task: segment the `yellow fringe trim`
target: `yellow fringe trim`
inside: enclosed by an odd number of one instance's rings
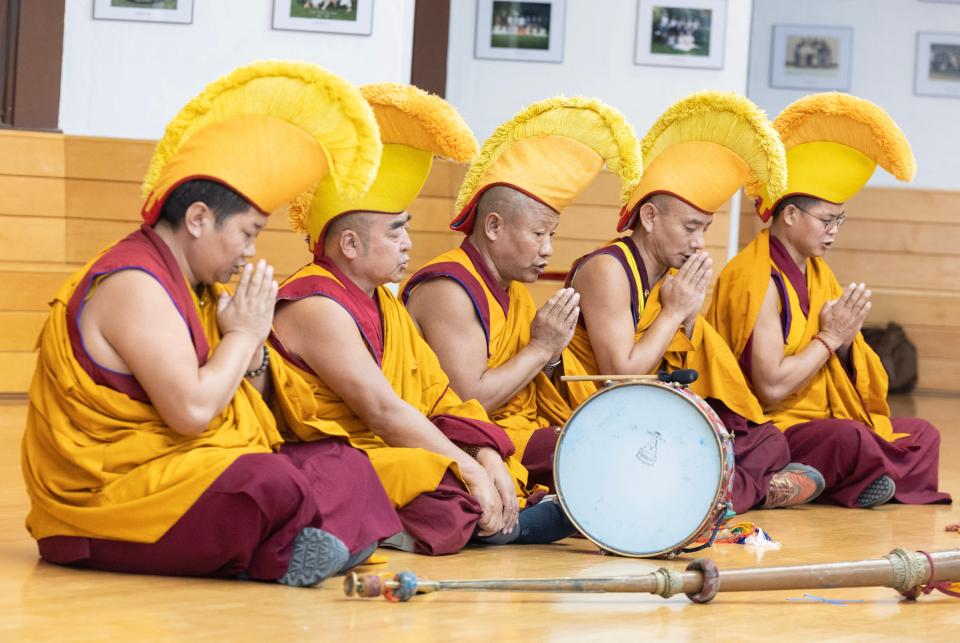
[[[308,234],[308,222],[310,215],[315,193],[315,186],[297,196],[288,206],[288,223],[290,227],[294,232]]]
[[[470,163],[477,154],[478,143],[470,128],[456,109],[445,100],[412,85],[397,83],[377,83],[360,87],[361,94],[371,105],[379,123],[381,116],[377,109],[378,106],[394,107],[419,124],[433,139],[430,150],[436,155],[462,163]],[[420,147],[418,140],[388,140],[382,136],[381,143],[409,144],[414,147]]]
[[[787,188],[787,166],[784,146],[764,111],[747,98],[733,92],[704,91],[693,94],[677,102],[665,111],[642,140],[641,149],[646,168],[651,164],[663,149],[672,144],[689,140],[701,140],[723,145],[741,157],[751,169],[752,180],[745,188],[749,196],[757,196],[761,184],[765,183],[771,198],[779,199]],[[722,114],[729,114],[744,124],[752,136],[744,137],[744,131],[731,127],[728,119],[716,118]],[[672,130],[673,135],[660,140],[672,126],[692,119],[700,119],[702,127],[680,127]],[[715,127],[711,127],[711,119],[718,121]]]
[[[330,164],[330,172],[339,189],[345,193],[361,195],[375,178],[382,148],[372,110],[354,86],[341,78],[313,64],[287,61],[262,61],[239,68],[208,85],[202,92],[185,105],[168,125],[156,148],[143,183],[143,196],[149,195],[167,165],[187,140],[196,132],[210,124],[243,115],[260,114],[283,118],[312,135],[325,148]],[[278,92],[244,91],[246,85],[254,81],[271,77],[285,78],[302,83],[301,91],[290,91],[288,96],[281,96]],[[353,130],[353,137],[344,137],[344,127]]]
[[[457,198],[455,211],[461,211],[480,187],[479,181],[489,166],[514,142],[527,137],[556,135],[569,137],[593,149],[602,157],[608,169],[616,173],[622,181],[621,204],[626,203],[642,176],[642,164],[639,144],[632,128],[620,112],[597,99],[584,97],[553,97],[530,105],[508,121],[500,125],[485,142],[476,161],[468,169]],[[550,113],[563,111],[565,118],[549,118]]]
[[[794,133],[803,125],[813,125],[818,115],[826,115],[845,118],[868,127],[879,150],[879,155],[861,146],[850,145],[872,158],[881,166],[901,181],[911,181],[916,174],[916,161],[908,140],[898,125],[882,108],[868,100],[839,92],[826,92],[806,96],[796,101],[783,110],[773,123],[788,148],[804,142],[816,140],[833,140],[840,143],[849,144],[833,135],[828,138],[814,139],[815,128],[806,128],[801,138]]]

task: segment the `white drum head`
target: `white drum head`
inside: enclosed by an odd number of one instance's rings
[[[603,548],[621,555],[640,557],[661,555],[687,545],[711,513],[719,494],[722,471],[721,450],[716,432],[694,403],[677,391],[658,385],[634,382],[609,388],[593,396],[577,409],[563,429],[557,446],[554,471],[557,493],[569,517],[586,536]]]

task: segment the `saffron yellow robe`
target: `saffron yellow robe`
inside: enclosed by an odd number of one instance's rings
[[[450,278],[461,284],[473,300],[477,314],[487,337],[487,368],[496,368],[506,363],[529,343],[531,324],[537,312],[536,305],[524,284],[512,282],[506,291],[493,281],[475,248],[466,240],[461,247],[442,254],[427,263],[412,276],[404,287],[402,297],[405,302],[415,287],[426,280],[439,277]],[[493,422],[505,429],[517,450],[517,458],[522,459],[526,446],[534,431],[551,426],[562,426],[569,418],[571,410],[564,397],[545,374],[541,372],[512,398],[489,415]]]
[[[720,400],[733,412],[759,425],[768,421],[759,402],[752,393],[735,359],[723,340],[704,318],[698,314],[691,336],[687,337],[683,330],[678,330],[668,346],[661,363],[669,371],[684,368],[697,370],[699,377],[689,388],[702,397]],[[639,342],[663,309],[659,297],[662,280],[654,284],[647,293],[642,285],[647,281],[636,247],[629,238],[622,238],[577,261],[570,273],[570,281],[583,263],[598,254],[610,254],[625,268],[632,289],[631,296],[634,318],[636,322],[634,342]],[[581,321],[577,326],[568,351],[577,359],[563,362],[565,373],[569,375],[585,374],[594,376],[600,372],[587,330]],[[567,382],[569,403],[574,409],[598,390],[598,382]],[[659,370],[660,365],[649,373]]]
[[[819,316],[825,302],[838,298],[843,291],[833,272],[821,257],[808,258],[806,265],[806,284],[809,295],[809,312],[804,314],[798,294],[785,273],[771,257],[769,230],[764,230],[725,267],[718,279],[707,317],[740,360],[747,348],[772,276],[778,276],[789,302],[789,311],[782,316],[790,321],[783,354],[789,357],[804,349],[819,331]],[[851,348],[850,355],[853,377],[848,374],[838,356],[831,356],[825,366],[804,386],[780,402],[765,409],[779,429],[784,430],[801,423],[828,418],[855,420],[868,426],[879,436],[890,442],[908,434],[894,432],[886,399],[888,378],[879,358],[858,332]]]
[[[194,436],[181,435],[168,428],[153,406],[106,386],[96,383],[77,360],[68,328],[67,307],[77,287],[110,248],[73,275],[53,298],[50,312],[39,337],[37,366],[30,388],[26,430],[22,441],[22,469],[32,506],[25,525],[35,540],[53,536],[75,536],[145,543],[155,543],[184,514],[215,479],[239,456],[250,453],[269,453],[282,442],[270,410],[254,387],[244,380],[233,399],[202,434]],[[202,306],[186,284],[212,353],[220,338],[214,304]],[[208,300],[216,302],[221,291],[217,287]]]
[[[280,351],[289,367],[275,383],[275,405],[283,434],[305,442],[331,436],[347,437],[352,445],[365,451],[395,506],[402,507],[421,494],[434,491],[448,469],[460,476],[456,463],[448,457],[420,448],[392,447],[370,430],[341,397],[311,371],[307,365],[292,358],[282,348],[279,338],[272,336],[271,341]],[[379,308],[383,344],[379,367],[398,396],[429,418],[447,415],[490,423],[483,407],[475,400],[462,401],[451,388],[436,356],[419,334],[410,315],[387,288],[379,287],[375,294]],[[348,301],[337,290],[357,287],[347,283],[346,277],[320,265],[310,264],[301,269],[282,285],[280,299],[297,299],[306,296],[330,296],[343,305],[358,322],[362,334],[376,332],[363,325]],[[514,479],[522,508],[526,494],[527,472],[516,457],[510,456],[504,459]],[[331,359],[359,359],[360,356],[338,355]],[[326,285],[315,286],[317,278],[328,281]],[[299,287],[301,292],[294,295],[285,295]]]

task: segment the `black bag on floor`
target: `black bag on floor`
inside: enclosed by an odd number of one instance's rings
[[[885,328],[879,327],[865,327],[861,330],[865,340],[879,356],[889,378],[888,393],[907,393],[913,390],[916,385],[918,376],[918,362],[916,346],[908,339],[902,326],[894,322],[889,322]]]

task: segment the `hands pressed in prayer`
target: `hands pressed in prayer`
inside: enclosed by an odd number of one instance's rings
[[[273,268],[262,259],[255,266],[247,264],[243,270],[239,283],[233,296],[223,295],[218,302],[217,319],[221,332],[225,335],[232,332],[245,332],[257,339],[260,345],[266,340],[271,329],[278,288],[278,284],[273,278]]]
[[[676,274],[666,276],[661,289],[660,296],[664,313],[681,320],[688,333],[691,331],[695,319],[703,305],[707,288],[712,278],[712,260],[708,253],[701,251],[697,251],[689,256],[680,268]]]
[[[827,302],[820,313],[820,335],[830,346],[835,352],[850,346],[856,336],[860,331],[871,307],[871,291],[862,283],[856,284],[852,282],[838,299]]]
[[[477,455],[477,461],[482,465],[493,482],[501,500],[503,524],[501,531],[506,534],[513,530],[517,523],[519,516],[519,508],[514,481],[503,460],[499,453],[491,448],[481,448]]]
[[[572,339],[580,312],[579,304],[580,296],[573,288],[562,288],[549,299],[538,311],[531,324],[531,344],[539,345],[552,357],[551,362],[556,360]]]

